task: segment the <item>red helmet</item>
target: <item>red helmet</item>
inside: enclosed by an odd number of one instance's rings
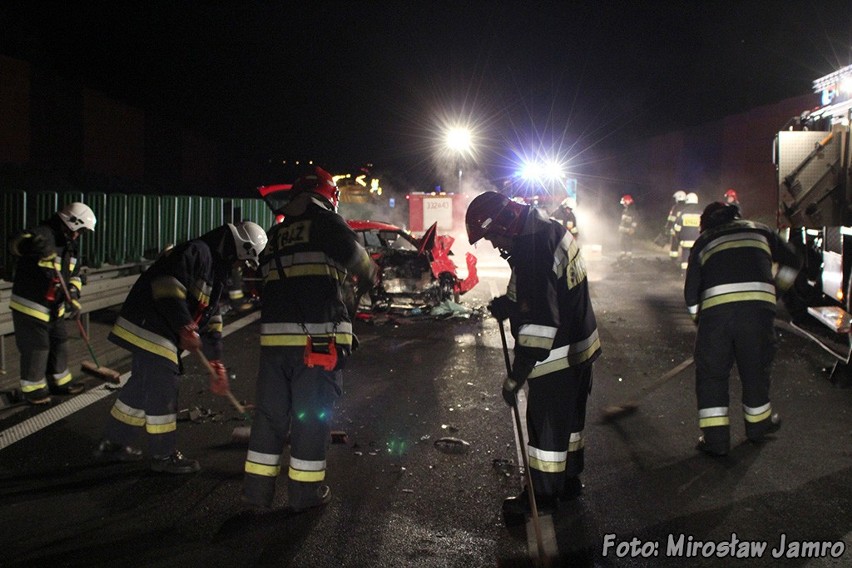
[[[729,202],[737,201],[738,200],[736,191],[733,189],[728,189],[724,194],[724,198]]]
[[[486,191],[473,199],[468,207],[465,218],[466,228],[470,244],[474,244],[481,239],[492,234],[510,237],[517,235],[521,228],[520,218],[522,213],[528,206],[511,200],[503,194],[493,191]]]
[[[339,190],[331,174],[317,166],[312,173],[303,175],[296,179],[291,190],[295,196],[305,191],[314,193],[326,199],[333,207],[334,211],[337,211],[339,200]]]
[[[626,194],[621,197],[620,204],[626,206],[631,205],[635,202],[634,201],[631,195],[627,194]]]

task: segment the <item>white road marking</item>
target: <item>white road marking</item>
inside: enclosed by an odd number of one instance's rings
[[[130,376],[130,371],[121,375],[119,386],[103,384],[77,395],[63,403],[42,412],[37,415],[11,427],[0,433],[0,450],[35,433],[60,420],[112,394],[127,382]],[[222,333],[223,337],[239,330],[260,318],[260,312],[253,312],[247,316],[225,326]],[[190,352],[184,352],[181,357],[186,357]]]

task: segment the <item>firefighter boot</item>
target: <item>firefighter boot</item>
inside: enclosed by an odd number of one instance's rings
[[[82,393],[85,389],[85,386],[83,384],[75,383],[71,383],[61,386],[51,386],[50,389],[51,394],[58,395],[74,395]]]
[[[275,494],[275,481],[278,478],[247,474],[243,484],[241,496],[241,503],[247,508],[259,512],[271,510],[273,506],[273,501]]]
[[[331,501],[331,492],[329,486],[325,485],[320,485],[313,490],[309,492],[309,496],[305,497],[305,491],[299,491],[300,495],[300,499],[290,498],[288,508],[295,513],[301,513],[313,508],[322,507]],[[292,491],[288,492],[292,495]]]
[[[185,474],[197,472],[201,469],[198,461],[184,457],[180,451],[176,451],[171,454],[166,456],[154,456],[151,461],[151,469],[156,472],[176,474]]]
[[[760,442],[764,440],[766,436],[776,433],[781,428],[781,420],[778,413],[773,413],[770,418],[753,425],[746,423],[746,431],[748,439],[753,442]]]
[[[140,449],[129,446],[125,446],[107,439],[103,439],[95,450],[94,455],[95,459],[105,462],[127,462],[138,461],[142,459],[143,454]]]
[[[531,505],[528,490],[525,488],[518,496],[505,499],[502,505],[502,510],[507,526],[511,526],[525,522],[525,519],[531,515]],[[555,514],[558,506],[558,501],[556,496],[536,493],[535,498],[537,511],[539,516]]]
[[[726,456],[729,451],[729,443],[727,446],[723,444],[712,445],[705,440],[705,436],[701,435],[699,438],[695,449],[713,457],[719,457]]]
[[[31,405],[36,406],[43,406],[50,405],[52,401],[49,395],[45,394],[41,391],[34,393],[29,393],[24,395],[24,399]]]
[[[572,501],[578,498],[582,493],[584,487],[578,476],[574,476],[566,478],[562,492],[559,495],[559,500],[563,502]]]

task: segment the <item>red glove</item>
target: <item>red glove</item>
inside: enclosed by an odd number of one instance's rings
[[[198,351],[201,347],[201,340],[199,335],[197,332],[198,326],[194,322],[186,325],[179,330],[179,345],[180,349],[190,351]]]
[[[210,377],[210,391],[214,394],[222,396],[226,395],[230,389],[226,369],[221,360],[214,360],[209,362],[214,372]]]

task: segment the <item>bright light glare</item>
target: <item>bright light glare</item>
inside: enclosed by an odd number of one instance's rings
[[[447,132],[446,142],[449,148],[457,152],[462,153],[468,152],[471,147],[471,133],[469,129],[460,127],[454,127]]]
[[[526,180],[559,180],[565,178],[565,166],[555,161],[540,162],[538,161],[524,161],[519,171],[519,175]]]
[[[540,164],[536,162],[527,162],[522,165],[520,171],[520,175],[523,179],[528,180],[532,180],[539,179],[542,174],[542,169]]]
[[[545,171],[548,178],[555,180],[560,179],[564,176],[564,172],[563,165],[554,161],[550,161],[545,164]]]

